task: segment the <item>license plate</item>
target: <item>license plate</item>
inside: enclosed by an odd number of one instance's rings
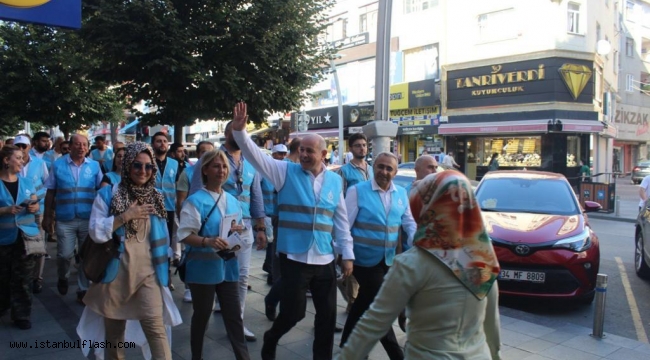
[[[528,282],[543,283],[545,282],[545,272],[531,272],[527,271],[507,270],[502,269],[498,278],[500,280],[526,281]]]

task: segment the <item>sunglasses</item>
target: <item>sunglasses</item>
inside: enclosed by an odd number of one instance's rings
[[[22,149],[26,149],[27,147],[27,145],[25,144],[15,144],[15,146]]]
[[[138,162],[133,162],[132,165],[133,169],[140,171],[144,169],[143,168],[147,171],[152,171],[154,167],[154,164],[150,163],[145,164]]]

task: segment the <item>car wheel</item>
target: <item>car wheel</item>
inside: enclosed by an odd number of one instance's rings
[[[644,257],[644,248],[643,235],[639,230],[636,237],[635,252],[635,270],[637,274],[640,278],[649,279],[650,277],[650,268],[647,264]]]
[[[578,300],[579,303],[583,305],[590,305],[593,301],[595,297],[596,292],[595,290],[593,291],[587,295],[582,297]]]

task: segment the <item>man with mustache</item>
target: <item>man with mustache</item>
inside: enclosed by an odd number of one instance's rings
[[[348,212],[348,220],[351,225],[351,233],[353,238],[355,259],[353,273],[359,284],[358,295],[350,310],[341,339],[341,348],[345,344],[354,327],[363,314],[370,306],[378,292],[385,276],[393,262],[398,244],[400,227],[404,227],[410,245],[416,230],[416,225],[410,210],[409,199],[405,189],[394,185],[392,181],[397,172],[398,159],[393,153],[383,152],[374,159],[374,178],[349,188],[345,199]],[[404,355],[392,329],[380,340],[391,360],[403,359]]]

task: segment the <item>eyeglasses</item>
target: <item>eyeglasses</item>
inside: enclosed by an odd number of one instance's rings
[[[383,164],[379,164],[375,166],[377,167],[376,168],[380,170],[385,170],[389,172],[393,172],[395,169],[393,167],[384,165]]]
[[[145,164],[138,162],[133,162],[132,165],[133,169],[140,171],[144,169],[143,168],[148,172],[153,170],[154,166],[154,164],[150,163]]]
[[[359,143],[361,144],[356,144],[352,145],[352,147],[359,148],[366,148],[367,146],[367,144],[363,143]]]

